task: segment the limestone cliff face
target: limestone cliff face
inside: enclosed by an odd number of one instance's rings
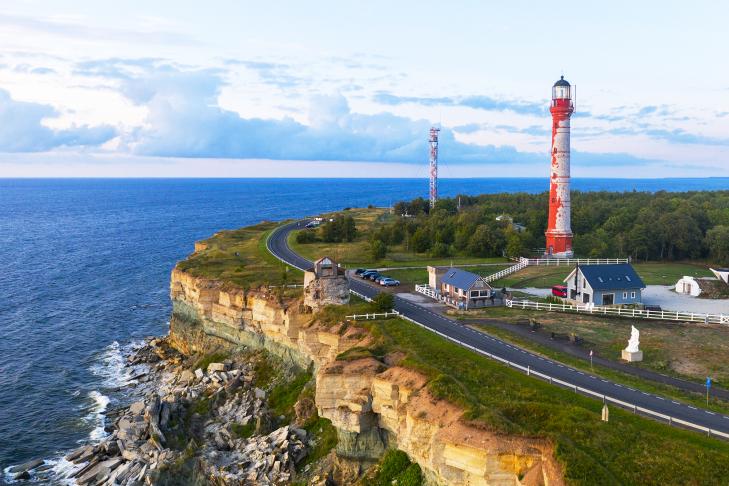
[[[389,446],[398,447],[419,463],[428,481],[433,484],[472,485],[560,485],[564,482],[551,443],[538,439],[498,435],[469,424],[462,419],[463,411],[454,405],[434,398],[426,388],[427,378],[412,370],[396,366],[389,367],[371,357],[350,361],[337,360],[338,355],[349,349],[370,345],[373,339],[361,329],[342,325],[324,327],[298,300],[282,303],[271,293],[261,290],[246,292],[217,281],[192,276],[175,268],[171,280],[173,311],[170,336],[172,344],[184,353],[200,352],[212,347],[243,345],[263,348],[301,367],[313,364],[316,371],[316,403],[320,416],[330,419],[339,432],[338,455],[355,460],[374,460]]]

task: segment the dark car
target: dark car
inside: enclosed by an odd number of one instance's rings
[[[566,298],[568,295],[568,290],[566,286],[562,285],[556,285],[551,288],[552,295],[559,297]]]
[[[356,269],[354,273],[355,275],[359,276],[365,272],[367,271],[367,269],[359,268],[357,269]]]
[[[376,273],[369,274],[367,278],[368,278],[373,281],[376,281],[377,279],[382,277],[382,275],[378,272],[374,272]]]
[[[368,279],[371,275],[379,275],[379,272],[378,272],[374,270],[367,270],[363,272],[362,272],[359,276],[364,279]]]

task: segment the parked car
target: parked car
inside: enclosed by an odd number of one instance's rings
[[[397,280],[392,278],[387,277],[382,279],[381,279],[379,283],[384,286],[399,286],[401,282]]]
[[[354,274],[358,276],[360,276],[367,271],[368,271],[367,269],[359,268],[355,270]]]
[[[321,224],[317,221],[309,221],[305,226],[305,228],[315,228],[319,226]]]
[[[374,272],[376,273],[369,274],[367,278],[368,278],[373,281],[375,281],[382,276],[379,272]]]
[[[383,279],[390,278],[383,275],[381,275],[381,274],[372,280],[376,281],[374,282],[379,284]]]
[[[552,295],[559,297],[566,298],[568,295],[568,290],[566,286],[562,285],[556,285],[552,287],[551,291]]]
[[[364,279],[369,279],[371,275],[380,275],[378,274],[380,273],[375,270],[366,270],[366,271],[360,274],[359,276]]]

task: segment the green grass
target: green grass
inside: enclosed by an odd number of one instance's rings
[[[703,393],[693,393],[684,391],[675,387],[647,380],[616,370],[604,367],[596,364],[591,368],[589,362],[571,355],[542,345],[526,339],[508,330],[491,326],[478,324],[470,326],[480,331],[497,337],[503,340],[564,364],[619,383],[651,393],[688,403],[698,407],[708,408],[719,413],[729,414],[729,403],[711,396],[708,407]]]
[[[276,285],[300,283],[303,277],[303,272],[283,264],[266,250],[266,240],[271,231],[277,227],[279,223],[261,223],[257,225],[230,231],[222,231],[204,241],[208,248],[197,252],[177,264],[177,268],[195,276],[217,279],[243,289],[256,288],[265,285]],[[288,289],[283,292],[287,295],[300,293],[300,289]]]
[[[269,406],[276,416],[283,416],[290,422],[294,416],[294,406],[297,400],[304,388],[312,379],[312,374],[309,372],[300,372],[290,380],[283,381],[275,385],[271,391],[268,400]]]
[[[632,325],[640,330],[641,341],[640,346],[644,353],[644,360],[632,365],[704,384],[706,376],[711,376],[718,387],[729,388],[729,329],[720,325],[705,325],[637,319],[554,312],[542,312],[502,307],[494,307],[461,314],[458,319],[478,318],[497,319],[503,322],[515,322],[520,319],[534,319],[542,325],[544,331],[565,334],[574,333],[584,339],[585,344],[607,359],[618,361],[630,335]]]
[[[392,278],[399,280],[404,284],[422,284],[428,282],[428,273],[426,268],[410,268],[406,269],[387,270],[382,273]],[[484,276],[490,275],[506,268],[511,265],[506,264],[504,265],[497,265],[466,267],[462,267],[464,270]]]
[[[303,427],[307,432],[315,438],[315,444],[309,451],[306,457],[297,467],[301,470],[307,465],[315,462],[327,455],[330,451],[336,447],[338,441],[336,428],[331,423],[328,419],[322,418],[317,416]]]
[[[226,360],[230,355],[226,352],[215,352],[206,355],[202,357],[192,366],[191,370],[203,369],[201,370],[206,371],[209,364],[216,362],[222,362]]]
[[[647,285],[673,285],[684,275],[699,277],[713,276],[706,266],[697,263],[675,262],[651,262],[647,263],[637,263],[633,265],[636,271]],[[522,270],[497,281],[493,285],[498,288],[504,287],[511,288],[524,288],[528,287],[543,288],[549,288],[555,285],[561,285],[569,273],[573,270],[575,266],[530,266]]]
[[[460,347],[412,324],[398,319],[365,323],[380,338],[385,351],[402,351],[407,355],[402,364],[421,371],[430,378],[429,388],[435,396],[463,406],[466,410],[466,418],[479,422],[494,432],[548,438],[556,445],[557,458],[564,466],[564,471],[569,484],[712,484],[729,473],[729,444],[691,432],[679,430],[612,407],[610,423],[600,422],[602,403],[547,384],[509,369],[484,357]]]
[[[234,423],[231,424],[231,429],[237,438],[245,439],[249,438],[254,434],[256,425],[254,421],[250,421],[250,422],[246,424]]]
[[[423,480],[421,470],[418,464],[411,462],[406,453],[400,450],[390,449],[383,456],[371,481],[366,482],[375,486],[389,486],[395,484],[399,486],[420,486]]]

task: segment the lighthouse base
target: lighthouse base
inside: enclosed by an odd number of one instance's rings
[[[565,233],[559,234],[548,232],[546,234],[546,242],[545,257],[560,258],[571,258],[575,255],[572,250],[572,233],[563,234]]]

